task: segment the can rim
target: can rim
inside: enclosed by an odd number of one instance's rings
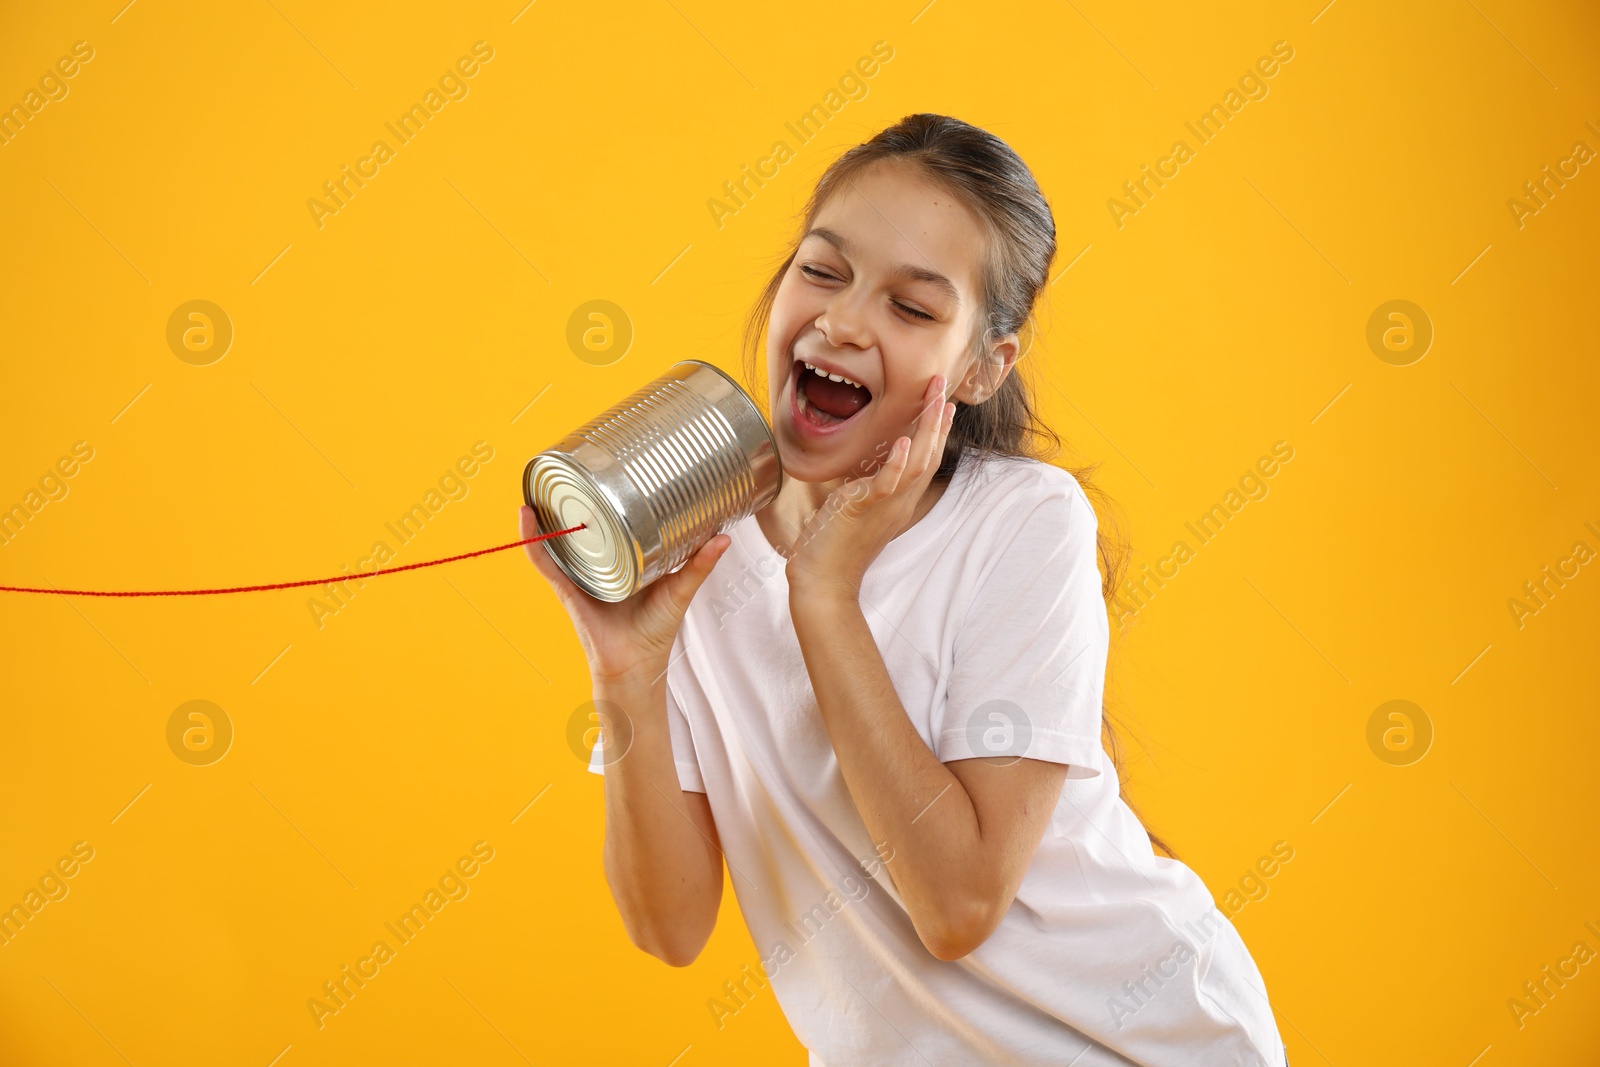
[[[536,525],[542,533],[547,533],[539,519],[539,508],[532,503],[531,486],[533,467],[542,461],[550,466],[557,467],[588,490],[585,495],[589,503],[602,513],[601,519],[616,535],[627,532],[626,510],[612,494],[610,487],[570,456],[560,453],[547,451],[536,455],[525,465],[523,477],[524,498],[535,513]],[[619,549],[617,560],[622,568],[621,596],[613,589],[600,594],[589,588],[587,577],[574,572],[563,552],[558,550],[556,540],[541,542],[551,558],[569,579],[596,599],[617,603],[639,591],[641,570],[637,547],[628,536],[616,536]]]

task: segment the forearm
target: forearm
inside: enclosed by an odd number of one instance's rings
[[[874,842],[888,841],[895,858],[887,866],[921,939],[935,953],[988,921],[990,869],[977,810],[959,780],[935,756],[910,722],[858,602],[841,598],[791,598],[791,614],[817,702],[847,786]]]
[[[608,703],[624,710],[632,730],[631,742],[624,727],[612,722],[605,735],[606,764],[604,863],[607,881],[630,938],[639,948],[677,966],[694,959],[714,928],[722,890],[721,854],[693,820],[675,770],[665,704],[665,670],[626,677],[593,679],[593,698],[604,710]],[[628,746],[620,759],[615,754],[623,744]]]

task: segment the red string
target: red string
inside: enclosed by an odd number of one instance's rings
[[[102,591],[0,586],[0,591],[47,594],[114,597],[144,597],[206,595],[273,590],[306,586],[338,583],[354,579],[359,580],[442,564],[506,550],[586,528],[585,523],[567,529],[551,532],[493,547],[444,558],[375,571],[341,575],[329,578],[240,587],[157,591]]]

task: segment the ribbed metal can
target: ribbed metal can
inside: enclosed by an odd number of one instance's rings
[[[685,563],[706,541],[773,501],[784,479],[776,442],[760,409],[736,381],[719,368],[698,360],[685,360],[532,458],[523,471],[524,498],[536,515],[540,533],[586,525],[585,530],[540,542],[560,567],[582,589],[601,601],[619,602]]]

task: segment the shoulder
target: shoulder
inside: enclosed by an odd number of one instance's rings
[[[986,519],[999,530],[1095,540],[1099,519],[1078,478],[1066,468],[1028,457],[996,455],[984,456],[970,452],[962,458],[963,469],[957,471],[962,493],[961,510],[970,521]]]
[[[1105,623],[1097,517],[1084,488],[1069,469],[1027,457],[989,456],[975,460],[963,479],[958,468],[959,518],[949,544],[963,588],[958,603],[966,626],[995,632],[967,638],[976,643],[1004,635],[1003,640],[1032,641],[1034,637],[1018,637],[1008,620],[1024,620],[1031,634],[1042,634],[1046,619],[1056,620],[1049,627],[1074,626],[1077,619],[1092,618],[1084,626],[1097,626]]]

